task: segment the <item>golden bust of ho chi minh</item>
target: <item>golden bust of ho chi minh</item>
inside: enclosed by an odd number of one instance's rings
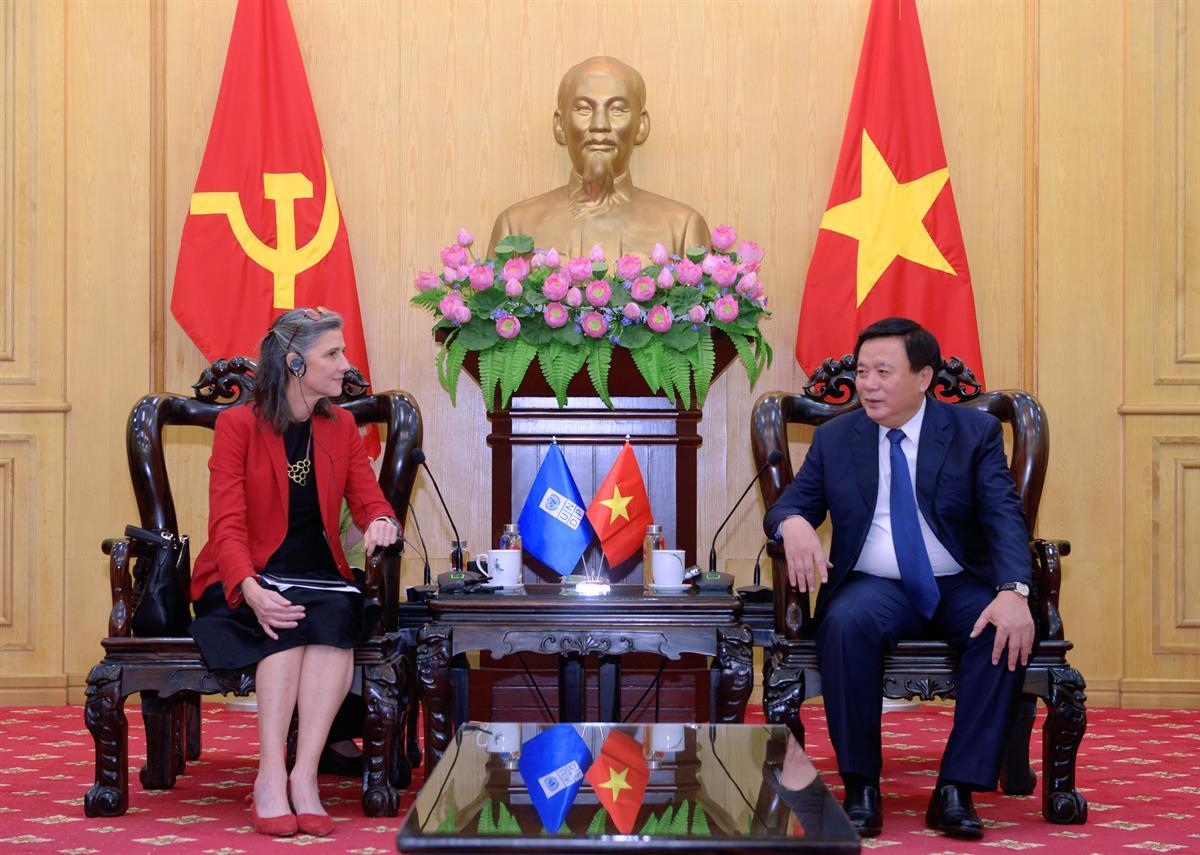
[[[682,255],[686,247],[710,244],[710,231],[704,219],[695,209],[677,201],[635,187],[628,169],[634,148],[647,140],[651,120],[645,107],[646,87],[640,72],[612,57],[592,57],[569,69],[560,82],[552,127],[556,141],[567,148],[574,169],[567,185],[512,205],[498,216],[490,236],[489,255],[502,237],[520,234],[532,236],[537,247],[577,256],[600,244],[609,260],[630,252],[647,259],[656,243],[661,243],[668,252]]]

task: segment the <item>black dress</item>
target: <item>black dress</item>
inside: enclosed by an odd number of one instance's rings
[[[357,570],[354,584],[339,574],[322,525],[315,475],[310,468],[302,484],[289,477],[288,531],[284,540],[260,573],[259,582],[281,593],[288,601],[305,606],[305,616],[294,629],[275,629],[278,639],[268,637],[251,608],[244,600],[233,610],[228,606],[222,584],[211,584],[193,605],[196,617],[191,624],[191,631],[209,668],[216,670],[235,670],[253,665],[269,655],[300,646],[323,645],[349,649],[368,638],[380,616],[378,604],[368,604],[362,592],[362,576]],[[283,436],[289,465],[311,458],[311,420],[291,425]],[[335,590],[353,586],[355,591]]]

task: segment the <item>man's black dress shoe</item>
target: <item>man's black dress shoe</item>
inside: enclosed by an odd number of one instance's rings
[[[936,786],[930,801],[926,816],[926,825],[953,837],[965,839],[980,839],[983,835],[982,823],[974,808],[970,790],[965,787],[951,783],[941,783]]]
[[[881,833],[883,821],[880,803],[881,799],[880,788],[874,785],[861,785],[847,784],[843,808],[852,825],[861,837],[875,837]]]

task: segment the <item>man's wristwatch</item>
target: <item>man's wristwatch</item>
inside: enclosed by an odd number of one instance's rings
[[[1030,592],[1030,588],[1028,584],[1021,582],[1009,582],[1000,585],[995,588],[997,593],[1004,591],[1013,591],[1023,598],[1028,599]]]

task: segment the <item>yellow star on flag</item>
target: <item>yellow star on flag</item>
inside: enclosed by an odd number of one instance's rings
[[[864,128],[861,152],[861,196],[825,211],[820,227],[855,238],[859,241],[857,261],[857,307],[861,305],[878,280],[897,256],[921,265],[955,275],[954,271],[934,242],[922,221],[948,180],[948,168],[943,168],[906,183],[900,183]]]
[[[618,773],[614,767],[609,767],[610,779],[599,786],[610,789],[614,803],[619,801],[620,792],[625,789],[633,789],[632,785],[626,782],[626,777],[628,773],[629,769],[627,768]]]
[[[613,496],[609,499],[598,502],[610,509],[610,524],[614,522],[620,517],[630,521],[628,506],[634,496],[622,496],[619,489],[619,485],[614,485],[614,489]]]

